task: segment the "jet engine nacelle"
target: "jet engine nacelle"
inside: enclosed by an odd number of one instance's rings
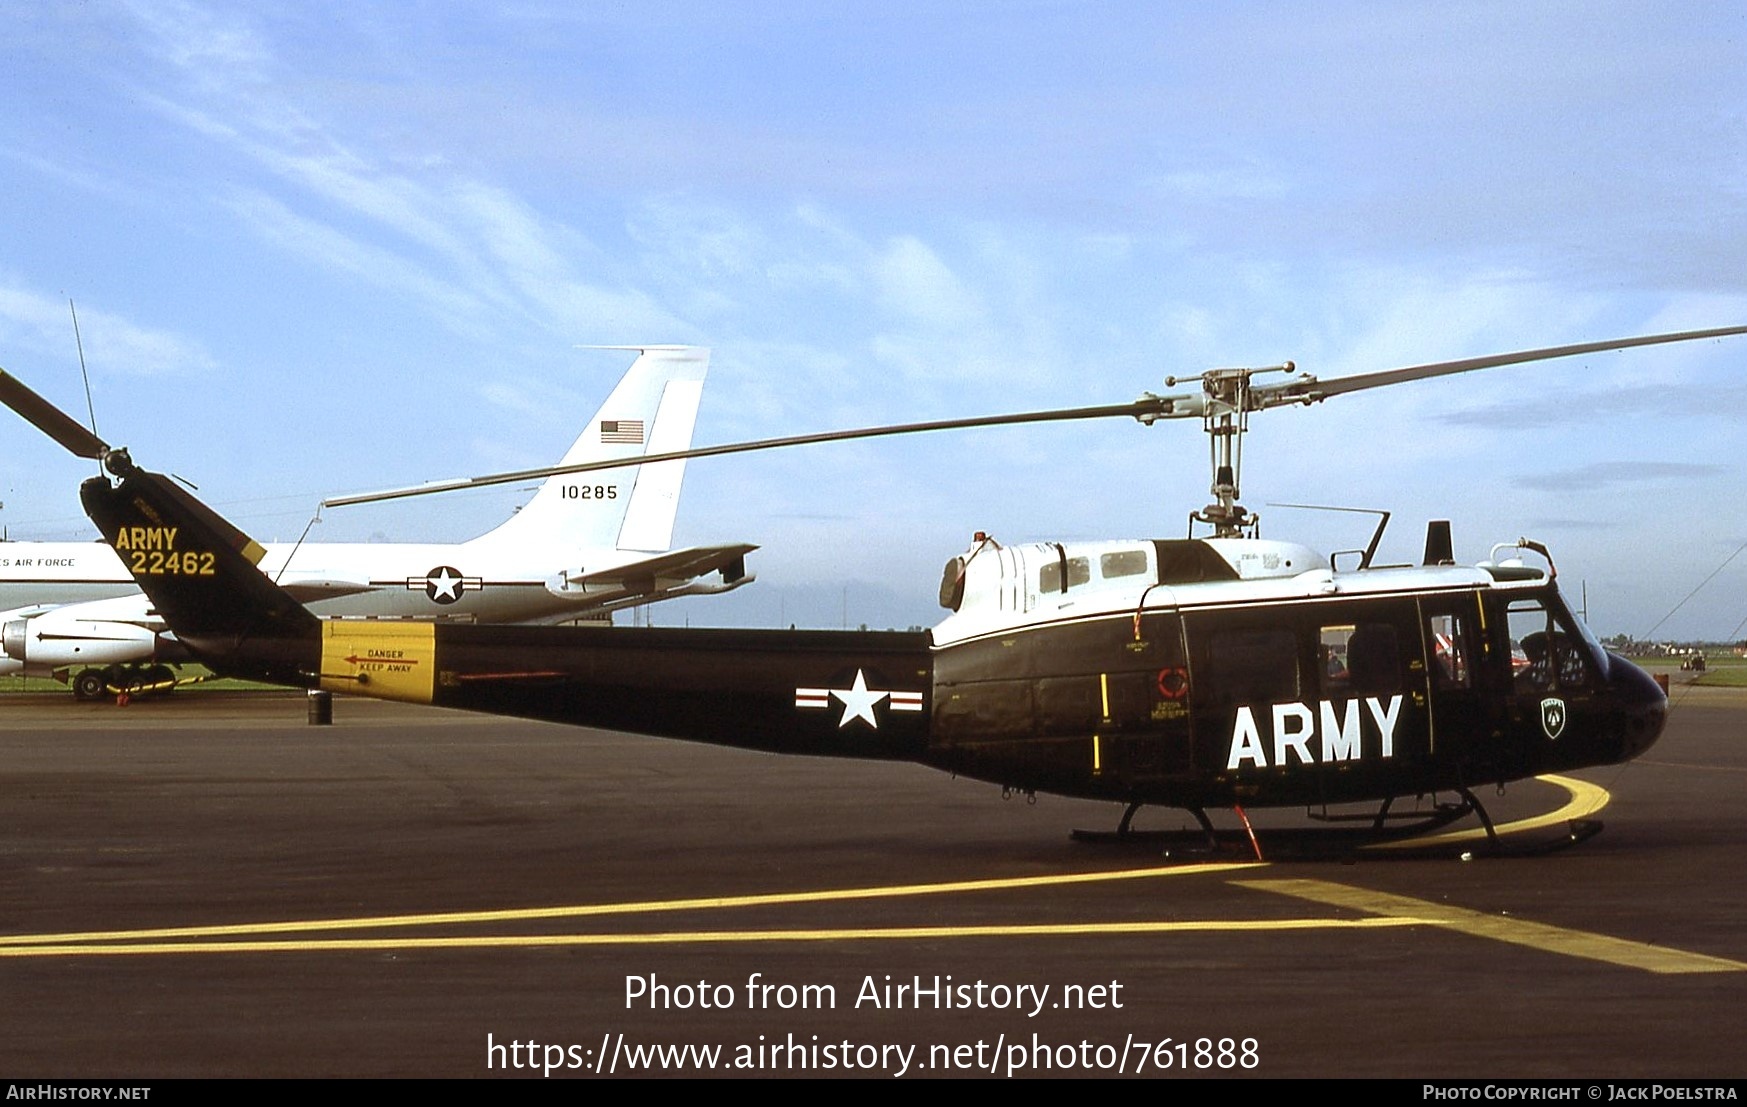
[[[152,629],[119,622],[69,619],[55,620],[51,614],[28,619],[14,619],[0,626],[0,645],[8,658],[21,663],[28,662],[32,668],[134,662],[153,656],[156,634]]]

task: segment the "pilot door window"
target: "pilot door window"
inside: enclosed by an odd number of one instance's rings
[[[1554,691],[1578,691],[1590,683],[1591,673],[1580,638],[1540,600],[1515,600],[1509,605],[1507,614],[1510,639],[1510,668],[1512,687],[1517,694],[1536,695]]]
[[[1471,686],[1471,666],[1463,616],[1456,614],[1434,614],[1427,620],[1433,663],[1431,671],[1436,687],[1440,689],[1465,689]]]

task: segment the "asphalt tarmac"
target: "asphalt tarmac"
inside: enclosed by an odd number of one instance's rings
[[[1668,732],[1642,760],[1565,783],[1528,782],[1481,797],[1501,825],[1552,818],[1526,835],[1556,835],[1568,815],[1599,816],[1605,832],[1566,850],[1535,857],[1270,861],[1071,842],[1071,827],[1114,828],[1121,808],[1047,797],[1003,799],[999,788],[910,766],[796,759],[365,701],[338,701],[333,727],[308,726],[301,696],[191,692],[122,708],[39,695],[0,698],[0,1077],[136,1079],[219,1076],[592,1078],[609,1075],[1385,1077],[1739,1077],[1747,979],[1747,692],[1678,690]],[[1189,826],[1181,812],[1144,811],[1139,827]]]

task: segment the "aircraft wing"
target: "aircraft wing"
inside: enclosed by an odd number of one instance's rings
[[[755,578],[745,567],[745,556],[758,547],[748,544],[690,547],[595,570],[581,569],[559,575],[547,583],[548,590],[592,609],[607,610],[648,603],[676,596],[726,592],[750,582]],[[711,573],[720,573],[720,580],[703,579]],[[577,616],[568,614],[558,617],[559,621]]]

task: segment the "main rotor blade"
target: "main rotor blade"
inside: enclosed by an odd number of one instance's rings
[[[1128,416],[1149,423],[1155,419],[1203,416],[1208,411],[1202,392],[1189,395],[1145,396],[1130,403],[903,424],[789,436],[599,461],[432,482],[420,485],[330,498],[321,502],[324,509],[587,472],[804,445],[933,431]],[[1258,385],[1250,387],[1248,405],[1251,411],[1294,403],[1310,403],[1348,392],[1486,368],[1656,344],[1747,334],[1747,326],[1743,326],[1606,340],[1427,364],[1327,380],[1305,377],[1276,385]]]
[[[1280,385],[1254,386],[1251,392],[1267,394],[1273,403],[1312,402],[1331,396],[1372,388],[1487,368],[1651,345],[1720,337],[1747,333],[1747,326],[1721,328],[1614,339],[1434,363],[1325,380],[1287,382]]]
[[[1137,418],[1169,412],[1172,397],[1145,398],[1124,404],[1030,412],[893,425],[796,435],[568,465],[433,482],[421,485],[324,499],[322,507],[337,507],[586,472],[803,445],[943,430],[1127,416]]]
[[[0,369],[0,400],[76,456],[101,460],[108,452],[108,446],[92,432],[5,371]]]

